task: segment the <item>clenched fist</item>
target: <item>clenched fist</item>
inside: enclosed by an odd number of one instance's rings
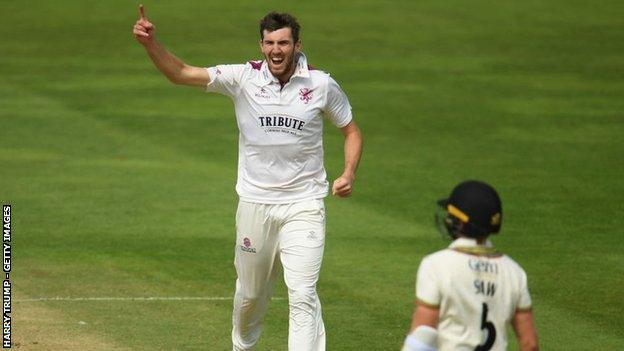
[[[349,174],[343,174],[333,182],[332,189],[332,194],[341,197],[347,197],[351,195],[353,188],[354,176]]]

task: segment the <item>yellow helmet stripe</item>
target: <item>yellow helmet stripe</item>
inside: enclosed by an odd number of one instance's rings
[[[460,219],[462,222],[467,223],[469,222],[469,216],[463,212],[461,210],[450,204],[447,207],[447,209],[448,213]]]

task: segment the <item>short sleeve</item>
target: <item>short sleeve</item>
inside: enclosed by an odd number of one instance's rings
[[[516,309],[520,311],[526,310],[530,310],[532,306],[532,302],[529,291],[528,287],[527,276],[523,269],[521,272],[521,281],[519,298]]]
[[[347,125],[352,119],[351,106],[346,95],[342,90],[334,79],[328,76],[328,83],[326,93],[326,102],[323,111],[326,115],[336,127],[341,128]]]
[[[206,92],[213,92],[232,97],[236,95],[240,89],[240,87],[245,68],[245,64],[237,64],[235,65],[219,65],[212,67],[206,68],[209,74],[211,82],[206,87]]]
[[[440,305],[441,299],[440,289],[436,277],[431,260],[426,257],[421,263],[417,273],[416,292],[416,297],[418,301],[432,307],[437,307]]]

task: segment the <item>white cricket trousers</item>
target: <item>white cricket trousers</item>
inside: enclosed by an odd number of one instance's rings
[[[280,261],[283,269],[285,283],[288,289],[289,309],[289,328],[288,351],[325,351],[325,331],[321,313],[321,306],[316,290],[323,256],[325,237],[325,214],[324,203],[322,198],[289,204],[259,204],[240,201],[236,216],[236,232],[235,263],[237,277],[234,301],[232,339],[234,351],[254,350],[261,333],[263,319],[270,301],[274,281],[279,271]]]

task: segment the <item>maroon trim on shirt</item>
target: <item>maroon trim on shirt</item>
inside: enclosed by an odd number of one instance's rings
[[[307,66],[308,70],[312,71],[310,70],[316,70],[316,68],[310,65]]]
[[[248,61],[248,62],[252,67],[253,69],[257,70],[261,70],[262,65],[262,61]]]

